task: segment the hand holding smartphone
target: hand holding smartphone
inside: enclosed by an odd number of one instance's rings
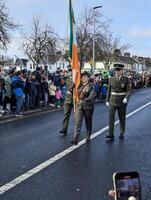
[[[132,171],[134,172],[118,172],[113,174],[113,180],[115,195],[115,200],[142,200],[141,196],[141,192],[140,177],[138,172]]]

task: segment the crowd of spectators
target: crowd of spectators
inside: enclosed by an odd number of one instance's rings
[[[68,77],[68,71],[59,69],[54,73],[49,73],[47,66],[43,67],[37,67],[35,71],[31,72],[24,69],[20,71],[16,71],[16,68],[13,68],[8,71],[2,72],[0,74],[0,108],[2,113],[2,109],[6,114],[14,113],[16,117],[18,116],[22,116],[24,111],[32,109],[35,109],[40,107],[46,110],[50,106],[58,108],[62,107],[64,103],[67,88],[66,81]],[[108,82],[109,77],[113,75],[113,73],[109,71],[105,71],[101,72],[95,73],[91,76],[96,94],[96,102],[101,100],[105,101],[106,97]],[[151,86],[151,74],[145,73],[138,73],[131,71],[126,71],[125,74],[131,82],[134,89]]]
[[[146,72],[137,73],[134,71],[132,71],[127,74],[127,75],[130,80],[132,84],[133,89],[137,89],[143,87],[150,87],[151,85],[151,74]]]
[[[9,71],[7,71],[3,72],[3,76],[1,73],[0,80],[0,108],[4,110],[8,113],[15,113],[16,116],[22,116],[24,110],[35,109],[41,107],[42,107],[46,110],[49,106],[53,106],[59,108],[64,105],[63,104],[65,99],[66,91],[66,80],[68,76],[68,75],[67,71],[63,70],[59,70],[54,73],[49,73],[47,67],[43,68],[41,67],[37,67],[35,71],[31,72],[30,72],[25,69],[18,71],[14,68]]]

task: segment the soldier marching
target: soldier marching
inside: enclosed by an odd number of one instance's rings
[[[120,64],[116,64],[114,65],[115,71],[115,75],[112,77],[111,77],[109,81],[107,94],[106,99],[106,105],[109,106],[109,134],[105,137],[108,139],[114,140],[114,131],[115,115],[116,109],[118,112],[120,124],[120,133],[119,138],[122,139],[124,138],[125,128],[126,114],[126,110],[128,101],[131,94],[132,88],[131,84],[128,79],[127,77],[123,76],[123,71],[124,65]]]
[[[63,127],[61,131],[60,129],[60,133],[64,134],[62,135],[67,135],[67,133],[69,122],[70,117],[73,106],[73,87],[72,74],[72,70],[70,67],[68,71],[67,87],[67,92],[64,105],[64,112]]]
[[[94,90],[92,83],[90,81],[90,76],[88,72],[84,72],[81,76],[81,81],[78,91],[79,100],[76,107],[75,117],[74,134],[74,138],[72,142],[71,140],[71,143],[77,145],[78,143],[78,139],[79,137],[82,124],[83,118],[85,118],[86,128],[86,142],[89,142],[90,140],[92,129],[92,118],[94,110],[95,93]]]

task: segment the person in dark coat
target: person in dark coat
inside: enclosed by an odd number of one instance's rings
[[[48,77],[44,75],[42,78],[41,87],[42,94],[43,104],[45,108],[46,109],[47,109],[48,103],[48,95],[49,91],[48,84]]]
[[[37,90],[37,84],[35,83],[37,83],[35,74],[33,73],[32,73],[29,79],[29,106],[31,109],[35,109],[36,104]]]

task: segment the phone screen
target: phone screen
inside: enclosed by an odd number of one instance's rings
[[[131,172],[129,173],[118,173],[115,175],[115,179],[116,193],[117,200],[128,200],[129,197],[135,197],[136,199],[137,200],[141,200],[141,191],[139,175],[137,172]]]

